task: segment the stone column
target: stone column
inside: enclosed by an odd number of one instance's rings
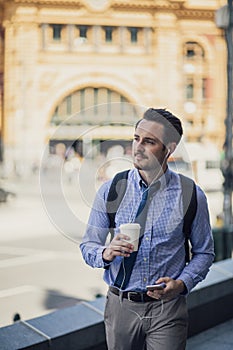
[[[32,167],[37,149],[36,141],[38,137],[38,130],[36,126],[38,122],[39,111],[37,107],[37,91],[35,75],[35,70],[41,37],[39,35],[40,32],[37,24],[19,21],[11,22],[6,20],[5,24],[5,71],[4,92],[5,140],[5,161],[7,170],[14,169],[17,175],[23,176],[29,173]]]
[[[154,95],[156,98],[155,104],[164,107],[170,107],[176,110],[182,103],[183,92],[178,90],[183,86],[180,83],[181,70],[179,58],[180,56],[180,43],[177,20],[176,16],[172,13],[166,12],[168,13],[159,13],[155,15],[154,22],[154,38],[153,42],[154,46],[153,49],[156,72],[154,88]],[[167,105],[168,97],[169,95],[169,106]]]
[[[93,43],[94,51],[96,52],[100,51],[101,45],[101,26],[97,25],[94,25],[93,28]]]

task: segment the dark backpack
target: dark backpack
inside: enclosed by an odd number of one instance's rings
[[[197,207],[197,203],[196,186],[193,180],[179,173],[182,189],[183,209],[185,214],[184,216],[183,231],[185,238],[185,244],[186,264],[190,261],[189,239],[191,231],[191,227],[196,214]],[[124,196],[126,189],[129,170],[126,170],[115,175],[112,181],[108,194],[106,207],[109,218],[109,226],[112,238],[115,226],[115,216],[121,202]]]

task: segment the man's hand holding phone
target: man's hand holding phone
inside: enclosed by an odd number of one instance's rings
[[[166,300],[170,300],[176,297],[182,293],[184,292],[185,286],[183,281],[178,279],[179,280],[175,280],[171,278],[167,277],[162,277],[156,281],[154,285],[149,285],[146,287],[148,296],[153,297],[151,298]]]
[[[163,281],[162,283],[158,283],[153,285],[147,285],[146,287],[147,291],[162,290],[166,287],[166,285]]]
[[[165,287],[166,289],[166,284],[163,282],[159,283],[156,283],[152,285],[148,285],[146,286],[147,292],[148,295],[153,298],[158,299],[162,299],[162,296],[164,292]]]

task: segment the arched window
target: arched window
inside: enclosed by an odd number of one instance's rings
[[[205,65],[206,67],[205,52],[202,46],[198,43],[194,41],[189,41],[184,44],[184,62],[185,84],[185,100],[201,101],[205,100],[207,96],[208,79],[205,77],[206,72]]]
[[[211,95],[212,80],[209,76],[208,61],[205,50],[202,45],[195,41],[186,41],[183,46],[183,56],[184,86],[184,111],[186,115],[186,120],[188,124],[192,126],[192,133],[195,129],[198,130],[204,130],[206,119],[206,111],[208,110],[208,106],[211,100],[212,93]]]
[[[131,123],[139,119],[138,118],[136,108],[122,95],[115,91],[105,87],[93,88],[95,87],[85,87],[85,88],[78,90],[67,96],[57,105],[51,119],[51,124],[59,125],[61,123],[69,125],[72,124],[90,124],[94,125],[98,124]]]
[[[201,45],[199,43],[192,41],[188,41],[190,42],[186,42],[184,48],[184,55],[186,58],[187,59],[194,59],[198,57],[203,58],[205,57],[205,52]]]

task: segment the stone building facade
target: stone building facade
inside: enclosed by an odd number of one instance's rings
[[[181,117],[185,127],[186,138],[190,141],[212,140],[221,148],[224,138],[224,121],[226,110],[226,48],[222,31],[215,26],[215,11],[227,1],[176,0],[0,0],[1,29],[0,46],[1,112],[0,127],[4,148],[4,160],[10,169],[23,162],[25,166],[38,163],[45,145],[49,142],[53,145],[61,141],[67,145],[71,143],[83,154],[93,142],[100,142],[105,139],[113,140],[118,139],[129,140],[131,136],[130,126],[140,117],[142,109],[149,106],[158,107],[165,107]]]

